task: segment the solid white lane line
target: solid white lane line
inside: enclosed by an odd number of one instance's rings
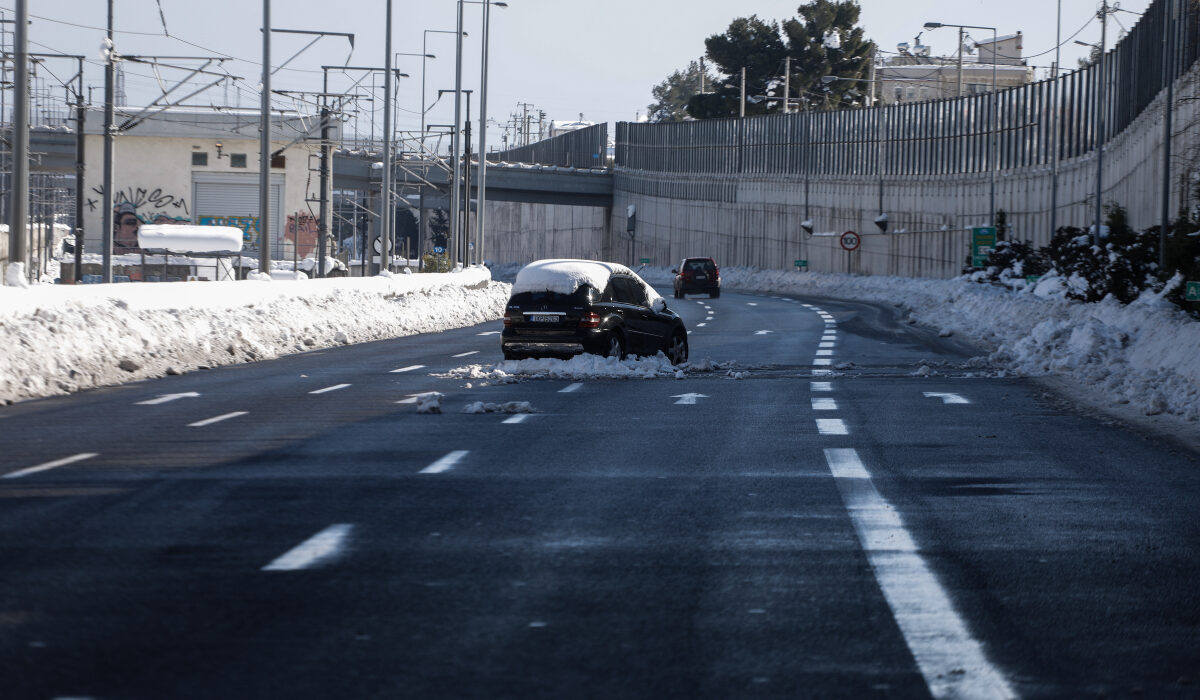
[[[816,419],[816,423],[819,434],[824,435],[849,435],[849,430],[842,419]]]
[[[424,365],[413,365],[410,366],[393,370],[389,373],[404,373],[421,369],[425,367]]]
[[[924,560],[898,512],[878,491],[854,449],[825,449],[826,458],[880,588],[933,697],[938,698],[1014,698],[1018,696],[999,670],[991,664],[981,644],[971,634],[950,598]]]
[[[507,424],[518,424],[524,422],[528,418],[530,414],[516,414],[501,422]]]
[[[558,393],[571,393],[579,390],[584,385],[581,383],[573,383],[558,391]]]
[[[836,345],[836,343],[831,341],[827,341],[819,343],[819,348],[834,348]]]
[[[49,462],[5,474],[0,478],[9,479],[14,479],[82,461],[96,457],[99,453],[82,453]]]
[[[470,452],[463,449],[459,451],[454,451],[441,458],[424,469],[420,470],[419,474],[435,474],[444,472],[451,469]]]
[[[819,382],[815,381],[810,383],[811,391],[818,392],[829,392],[833,391],[832,382]]]
[[[339,384],[321,389],[309,392],[311,395],[328,393],[349,387],[352,384]]]
[[[291,571],[311,568],[340,554],[353,527],[351,524],[336,524],[328,527],[263,567],[262,571]]]
[[[247,414],[249,412],[243,411],[236,412],[232,412],[189,424],[187,427],[203,427]]]
[[[466,352],[459,354],[451,356],[454,358],[461,358],[473,355],[479,353],[479,351],[469,351],[471,352]]]
[[[821,357],[826,357],[834,355],[834,351],[830,349],[820,349],[816,351],[816,356]]]
[[[832,366],[832,359],[825,357],[818,357],[814,359],[812,364],[815,366]]]
[[[812,410],[837,410],[838,406],[836,400],[831,398],[812,398]]]

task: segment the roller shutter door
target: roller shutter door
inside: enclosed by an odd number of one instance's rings
[[[193,202],[196,222],[200,224],[218,224],[236,226],[247,232],[244,238],[245,251],[259,251],[259,238],[257,232],[259,205],[259,184],[257,175],[243,177],[229,176],[210,179],[197,179],[193,183]],[[272,257],[278,259],[283,253],[282,236],[283,226],[281,200],[284,183],[273,181],[270,186],[270,225],[272,233]]]

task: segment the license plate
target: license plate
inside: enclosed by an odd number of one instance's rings
[[[527,317],[530,322],[537,323],[557,323],[560,317],[553,315],[542,315],[534,314]]]
[[[701,273],[695,276],[695,279],[699,280],[703,280],[707,278],[705,274]]]

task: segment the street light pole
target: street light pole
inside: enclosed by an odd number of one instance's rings
[[[1105,121],[1104,117],[1105,103],[1105,58],[1107,17],[1109,13],[1107,0],[1102,0],[1100,12],[1101,16],[1101,38],[1097,68],[1097,81],[1098,85],[1096,101],[1097,120],[1098,120],[1095,139],[1097,157],[1096,184],[1094,214],[1095,226],[1093,236],[1093,245],[1099,247],[1102,215],[1103,154],[1105,139]]]
[[[28,255],[27,244],[27,212],[29,193],[29,112],[28,73],[29,58],[28,51],[28,0],[17,0],[16,4],[14,53],[15,57],[13,125],[13,177],[9,220],[10,232],[9,258],[10,268],[6,273],[6,283],[14,285],[24,285],[28,272],[24,267]],[[110,2],[110,26],[111,30],[111,6]]]
[[[392,67],[392,0],[386,0],[385,53],[384,78],[385,82],[384,99],[383,169],[381,182],[380,251],[380,272],[390,271],[391,253],[390,249],[393,210],[391,186],[392,154],[392,86],[393,82]]]
[[[105,78],[104,91],[105,97],[103,125],[103,192],[101,204],[102,282],[109,283],[113,282],[112,267],[115,195],[114,190],[114,133],[115,71],[116,51],[113,43],[114,7],[114,0],[108,0],[107,19]]]
[[[454,249],[451,258],[452,263],[457,261],[461,254],[459,219],[459,199],[461,195],[461,178],[460,163],[461,143],[460,138],[462,99],[462,75],[463,43],[462,38],[464,5],[462,0],[458,0],[457,5],[455,84],[454,124],[451,141],[451,152],[452,180],[450,210],[450,241]]]
[[[478,155],[479,161],[477,191],[477,207],[476,226],[477,258],[481,264],[484,260],[485,223],[486,213],[487,146],[486,144],[487,122],[488,67],[490,22],[490,9],[493,4],[500,7],[507,7],[506,2],[494,2],[494,0],[483,0],[482,50],[479,125],[479,142]]]
[[[1058,0],[1057,4],[1056,43],[1052,93],[1052,133],[1051,142],[1053,151],[1052,156],[1052,169],[1050,227],[1050,234],[1052,238],[1057,232],[1057,223],[1059,163],[1059,145],[1061,126],[1061,121],[1059,101],[1061,88],[1059,78],[1059,72],[1061,64],[1061,22],[1062,0]]]
[[[990,99],[992,105],[988,156],[990,175],[990,213],[992,226],[996,225],[996,186],[998,167],[998,147],[997,140],[999,108],[997,89],[998,40],[996,27],[933,22],[925,22],[924,27],[927,31],[948,26],[963,29],[974,29],[989,30],[993,32],[992,55],[992,81]]]

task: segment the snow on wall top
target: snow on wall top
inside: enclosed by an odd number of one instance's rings
[[[167,250],[175,252],[205,253],[236,252],[242,250],[243,230],[229,226],[219,226],[175,224],[162,225],[146,224],[138,228],[138,245],[144,250]]]

